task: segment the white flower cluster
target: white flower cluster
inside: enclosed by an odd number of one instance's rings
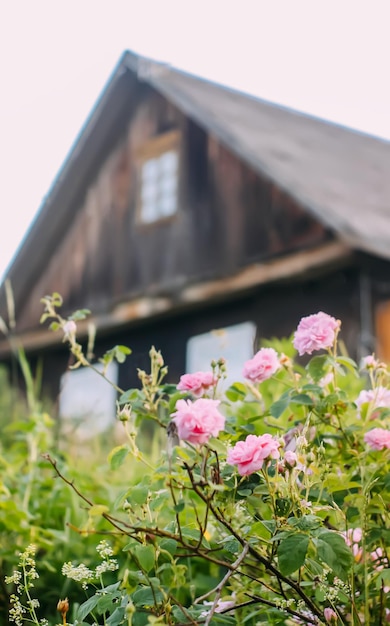
[[[5,577],[5,583],[8,584],[15,584],[15,586],[19,586],[21,579],[22,576],[20,571],[16,570],[14,570],[13,574],[10,576]]]
[[[108,558],[114,555],[113,550],[109,544],[106,540],[102,540],[98,545],[96,548],[97,553],[99,554],[101,558]]]
[[[99,555],[104,560],[93,570],[92,570],[82,563],[78,565],[74,565],[70,562],[64,563],[62,567],[62,574],[67,577],[77,582],[80,582],[83,589],[88,589],[88,584],[100,578],[102,574],[108,571],[115,571],[120,567],[115,559],[109,557],[113,557],[113,551],[108,542],[103,540],[98,545],[96,549]]]
[[[33,615],[34,610],[39,607],[39,601],[30,597],[28,590],[34,586],[33,580],[39,578],[37,571],[34,557],[36,550],[36,546],[31,543],[24,552],[19,554],[19,561],[18,565],[21,570],[14,570],[11,576],[7,576],[5,579],[6,584],[13,584],[16,588],[16,593],[11,594],[10,599],[9,620],[13,622],[18,626],[22,626],[25,621],[24,614],[28,612]],[[27,596],[27,605],[23,606],[20,599],[25,592]],[[42,619],[39,626],[46,626]]]
[[[109,559],[105,561],[104,561],[99,565],[95,568],[96,577],[99,577],[104,573],[108,571],[115,571],[117,570],[119,566],[116,560],[114,559]]]
[[[23,614],[26,613],[26,608],[22,606],[22,605],[19,599],[15,594],[11,594],[10,599],[11,606],[9,610],[9,620],[14,622],[18,626],[23,626]]]
[[[335,577],[333,581],[333,586],[328,586],[328,587],[325,593],[325,597],[328,601],[332,603],[336,602],[339,597],[341,590],[344,594],[349,595],[351,590],[349,585],[340,579]]]
[[[62,570],[62,574],[68,578],[81,583],[83,589],[87,589],[89,583],[96,579],[95,572],[82,563],[76,566],[74,566],[71,562],[63,563]]]

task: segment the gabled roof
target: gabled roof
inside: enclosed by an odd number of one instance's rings
[[[13,286],[16,302],[20,300],[53,251],[77,208],[75,200],[99,155],[104,149],[117,113],[125,107],[131,96],[137,80],[149,84],[261,174],[267,176],[297,200],[318,219],[352,247],[390,259],[390,143],[253,97],[191,75],[164,64],[149,60],[130,52],[125,52],[80,134],[14,259],[7,274]]]
[[[200,125],[205,128],[260,173],[267,176],[294,197],[323,223],[334,231],[351,246],[390,259],[390,142],[283,107],[152,62],[141,61],[129,52],[124,61],[132,68],[138,67],[152,85]]]

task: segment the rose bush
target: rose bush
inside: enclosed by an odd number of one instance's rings
[[[280,364],[277,352],[272,348],[261,348],[252,359],[249,360],[244,364],[243,373],[244,378],[255,383],[259,383],[264,381],[271,377],[279,368]]]
[[[129,474],[129,486],[111,502],[95,502],[93,491],[78,486],[50,455],[45,457],[65,486],[79,497],[86,516],[86,532],[112,538],[101,564],[92,571],[79,562],[68,563],[62,572],[86,588],[90,597],[80,606],[72,606],[72,597],[61,598],[60,613],[64,623],[144,626],[148,624],[243,624],[247,626],[309,624],[386,624],[390,619],[389,591],[390,497],[389,409],[386,403],[377,403],[377,390],[388,389],[389,377],[388,367],[369,354],[361,369],[350,359],[337,353],[337,341],[341,323],[323,312],[302,319],[292,342],[275,343],[272,353],[259,351],[250,364],[242,364],[247,382],[237,382],[224,392],[219,390],[226,366],[221,360],[212,363],[213,384],[205,386],[199,398],[202,376],[194,375],[195,384],[163,384],[166,371],[160,352],[151,349],[151,372],[139,371],[141,389],[120,390],[118,417],[123,424],[128,441],[114,448],[108,458],[112,473]],[[136,427],[144,420],[153,420],[166,436],[167,443],[156,460],[139,452]],[[90,366],[75,331],[67,335],[67,321],[58,313],[59,297],[45,297],[45,317],[54,321],[53,328],[66,333],[70,348],[81,366]],[[124,554],[128,561],[119,569],[117,582],[109,585],[105,577],[116,556]],[[325,351],[314,355],[306,365],[294,364],[295,348],[301,354]],[[104,363],[122,354],[118,346],[102,357]],[[362,388],[373,392],[368,401],[358,402]],[[137,469],[140,479],[133,484],[130,477]],[[30,620],[37,625],[42,619],[37,612]],[[20,588],[18,599],[31,590]],[[269,369],[265,357],[271,356]]]
[[[225,423],[225,417],[219,412],[218,407],[221,401],[203,398],[200,398],[193,402],[190,400],[178,400],[176,404],[176,411],[171,414],[172,421],[176,426],[179,439],[195,444],[206,444],[212,436],[217,437],[220,431],[223,430]]]
[[[279,458],[279,448],[281,444],[269,434],[265,434],[260,436],[248,435],[244,441],[237,442],[233,448],[227,451],[227,463],[231,465],[237,465],[237,471],[242,476],[247,476],[261,469],[265,460],[269,458]]]
[[[177,389],[181,391],[188,391],[192,393],[195,397],[200,397],[211,388],[215,387],[217,383],[217,379],[212,372],[197,372],[193,374],[185,374],[181,376],[179,384],[177,385]]]

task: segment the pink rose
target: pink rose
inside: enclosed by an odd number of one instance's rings
[[[253,358],[244,363],[243,376],[247,379],[255,383],[259,383],[269,378],[279,369],[280,365],[277,353],[273,348],[262,348],[257,352]]]
[[[324,611],[324,617],[327,623],[336,623],[338,618],[336,612],[331,608],[325,608]]]
[[[176,424],[179,438],[194,444],[203,444],[207,442],[211,436],[217,436],[224,427],[225,423],[225,417],[219,412],[217,408],[221,401],[201,398],[193,402],[189,400],[178,400],[176,404],[176,412],[172,413],[173,421]]]
[[[351,547],[355,562],[360,562],[363,554],[363,550],[359,543],[361,542],[363,534],[361,528],[357,527],[358,528],[353,528],[349,529],[343,534],[346,544]]]
[[[356,401],[356,404],[359,410],[358,412],[359,418],[361,412],[360,410],[363,404],[370,403],[370,408],[373,412],[376,409],[390,407],[390,390],[382,386],[378,386],[377,388],[369,390],[362,390],[359,395]]]
[[[286,450],[284,457],[285,462],[291,467],[293,467],[297,462],[297,454],[291,450]]]
[[[367,356],[362,358],[361,361],[360,365],[360,369],[365,369],[369,370],[374,368],[378,366],[379,362],[375,359],[374,355],[369,355]]]
[[[298,351],[299,355],[308,354],[312,354],[313,351],[328,348],[332,346],[335,340],[336,332],[340,326],[340,322],[333,317],[323,312],[318,313],[302,318],[295,333],[293,344]]]
[[[279,457],[279,449],[280,443],[269,434],[265,434],[260,436],[248,435],[245,441],[239,441],[233,448],[228,451],[227,459],[227,463],[231,465],[237,465],[238,473],[242,476],[249,475],[261,469],[264,460],[270,457],[275,459]]]
[[[178,391],[188,391],[192,393],[195,397],[201,397],[205,391],[212,387],[216,385],[217,379],[212,372],[203,372],[199,371],[192,374],[186,374],[181,376],[179,384],[177,386]]]
[[[374,450],[379,451],[385,448],[390,448],[390,431],[382,428],[374,428],[366,433],[364,436],[364,441]]]

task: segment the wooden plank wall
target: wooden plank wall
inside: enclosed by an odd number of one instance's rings
[[[113,305],[140,295],[175,294],[182,286],[200,280],[226,276],[252,263],[318,244],[328,239],[330,234],[285,193],[256,173],[153,90],[143,88],[121,139],[102,160],[102,164],[85,189],[74,219],[56,246],[55,254],[47,259],[46,268],[27,294],[22,310],[17,312],[19,331],[37,327],[41,312],[40,297],[56,290],[63,295],[67,311],[86,306],[96,313],[108,312]],[[137,155],[148,140],[170,129],[178,129],[181,134],[180,208],[176,217],[154,224],[140,224],[136,214],[139,167]]]

